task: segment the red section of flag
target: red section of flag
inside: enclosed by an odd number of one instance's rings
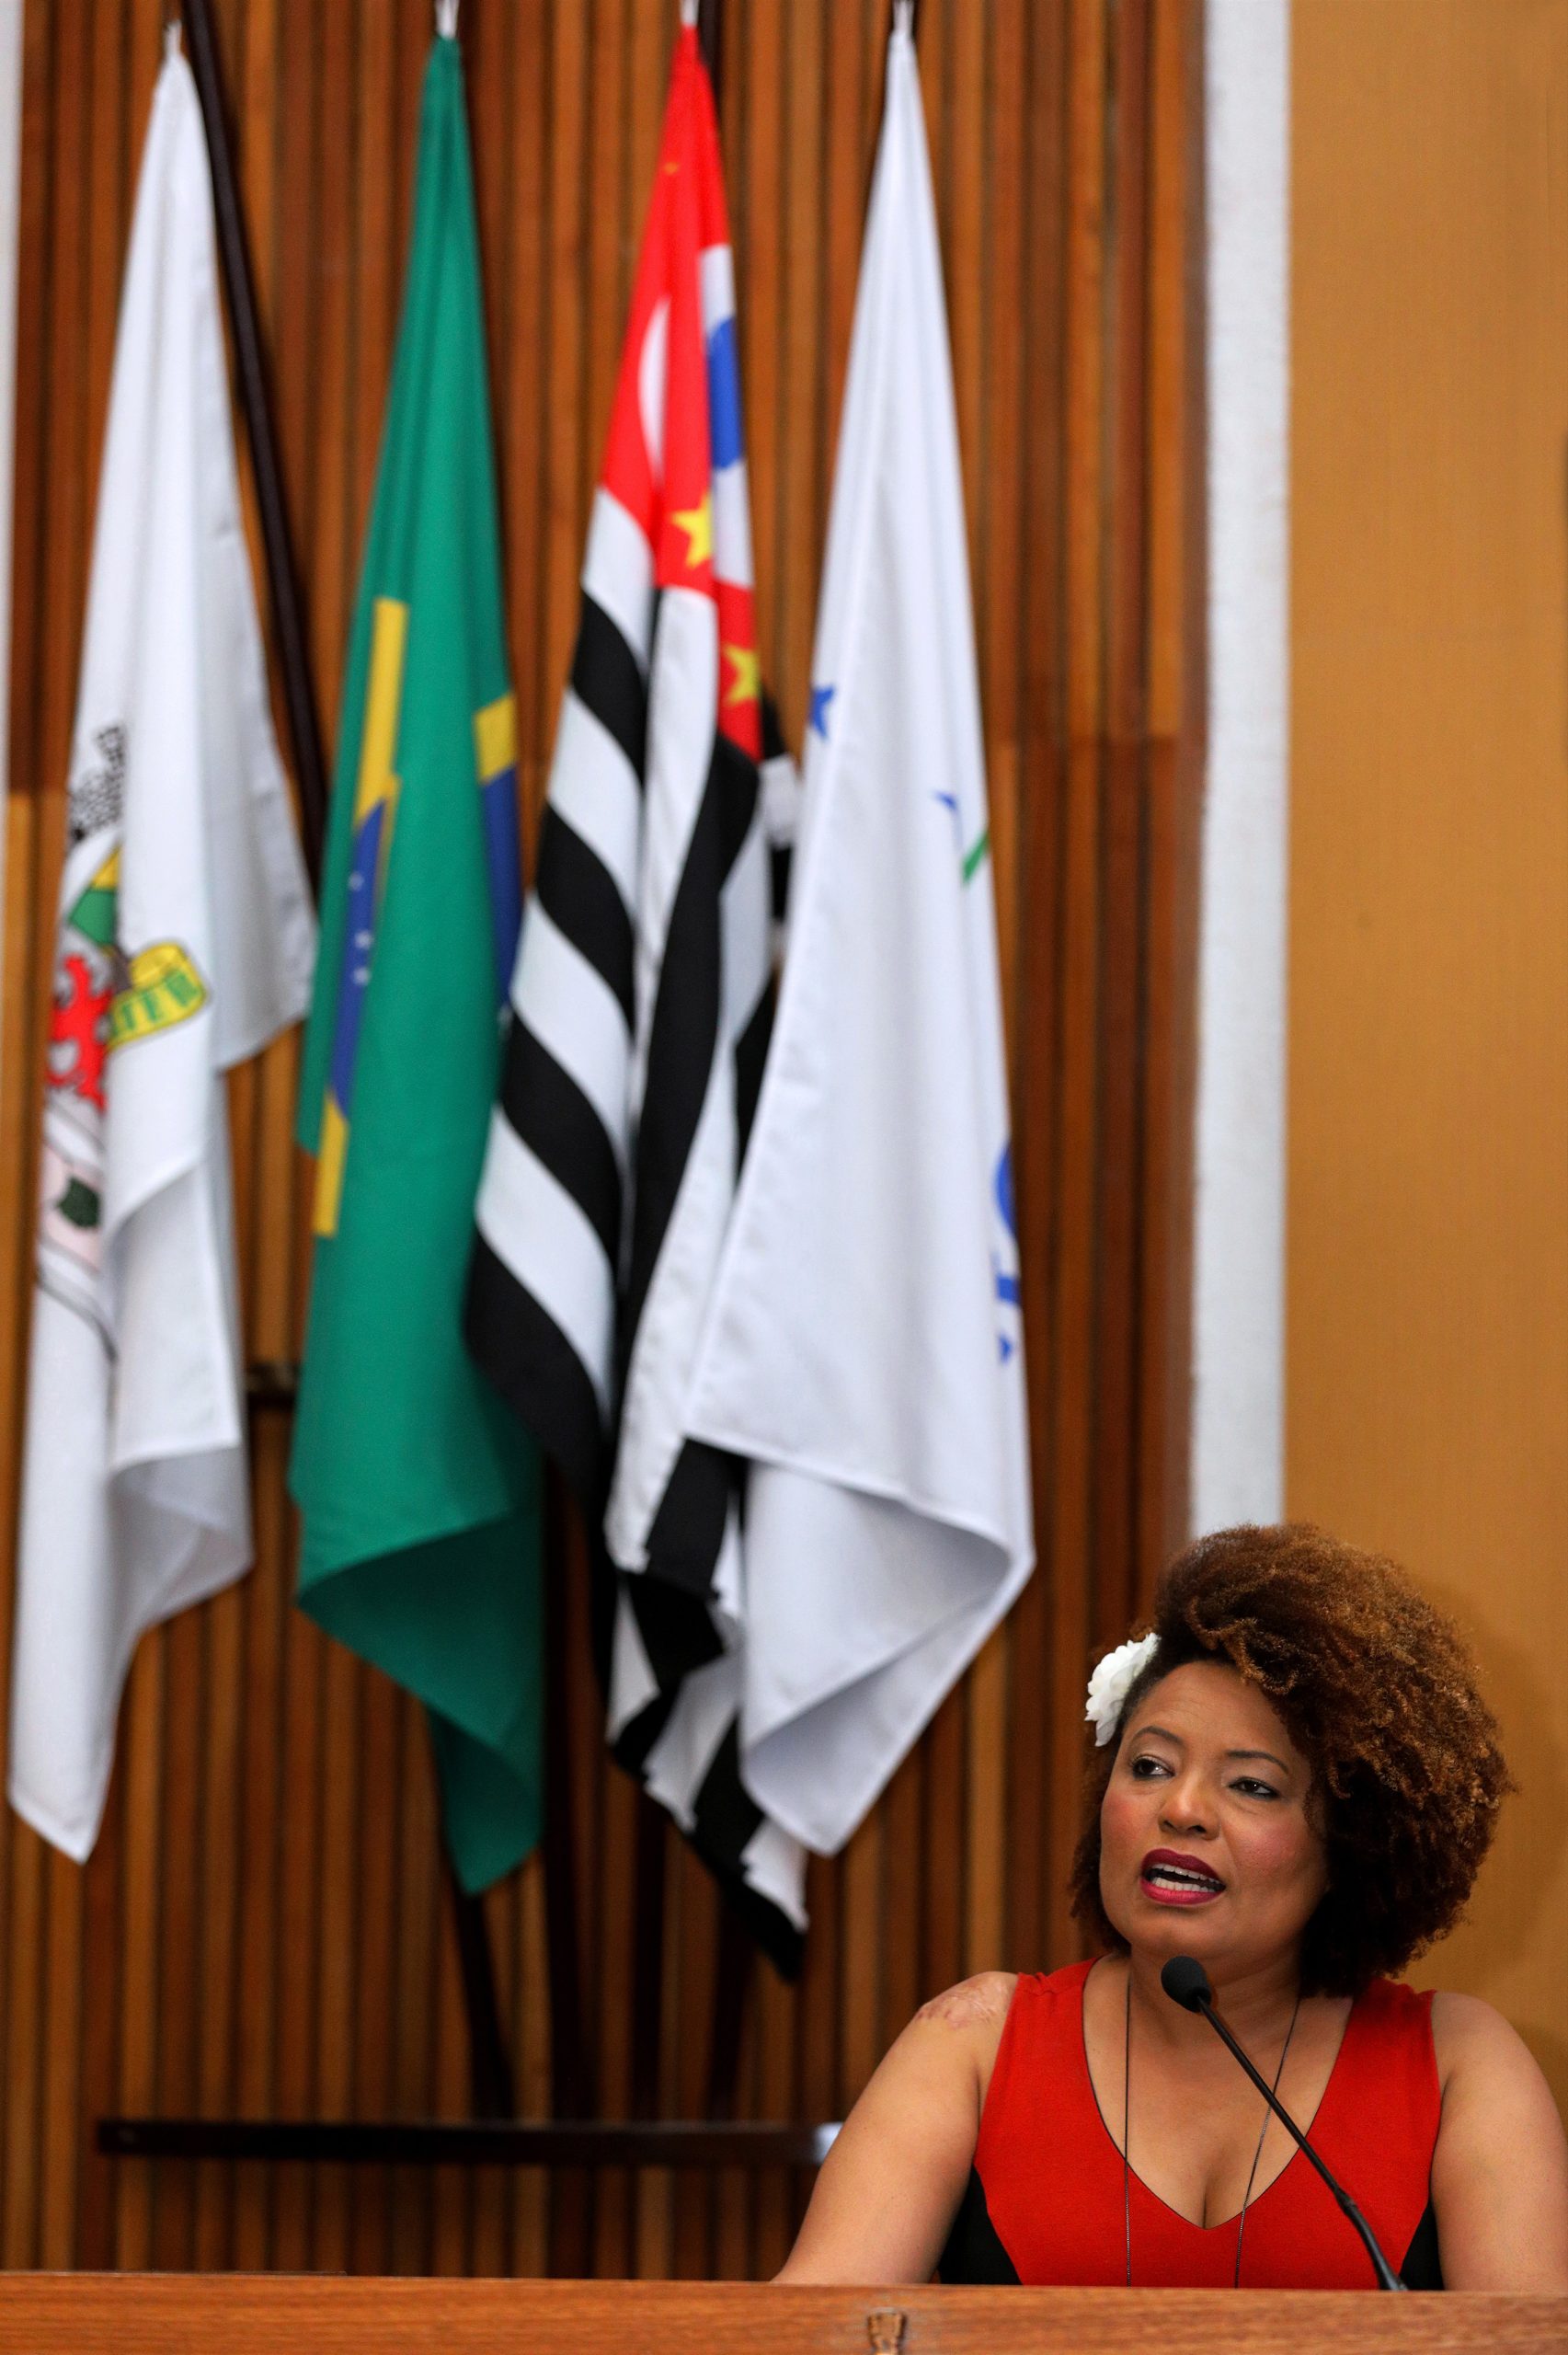
[[[106,1111],[105,1079],[107,1018],[113,992],[96,986],[86,959],[70,953],[61,962],[67,993],[53,999],[49,1035],[51,1054],[47,1073],[50,1086],[80,1096],[101,1114]],[[56,1060],[55,1050],[65,1050],[65,1060]]]
[[[755,606],[750,590],[715,580],[707,352],[702,305],[703,249],[729,244],[716,117],[708,74],[695,29],[687,28],[678,40],[649,210],[639,259],[601,477],[602,487],[637,521],[652,548],[657,585],[696,592],[716,602],[721,648],[716,726],[754,759],[761,755]]]

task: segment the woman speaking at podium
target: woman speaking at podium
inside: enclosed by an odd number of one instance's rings
[[[1496,1730],[1456,1630],[1391,1567],[1307,1527],[1239,1528],[1194,1544],[1163,1576],[1150,1632],[1103,1660],[1089,1685],[1093,1749],[1071,1895],[1099,1955],[1049,1974],[981,1973],[926,2005],[879,2064],[825,2164],[783,2280],[872,2283],[926,2280],[1151,2287],[1374,2288],[1374,2266],[1354,2227],[1207,2018],[1169,1998],[1160,1973],[1175,1956],[1203,1966],[1218,2014],[1362,2213],[1407,2287],[1568,2291],[1568,2151],[1549,2088],[1523,2042],[1498,2013],[1473,1996],[1413,1993],[1395,1976],[1459,1917],[1509,1785]]]

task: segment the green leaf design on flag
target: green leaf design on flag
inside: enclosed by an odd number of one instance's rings
[[[107,950],[113,946],[116,934],[118,901],[118,849],[106,861],[68,913],[67,922],[97,946]]]
[[[101,1200],[99,1193],[75,1176],[71,1176],[57,1206],[59,1215],[72,1224],[85,1231],[96,1228],[100,1222]]]

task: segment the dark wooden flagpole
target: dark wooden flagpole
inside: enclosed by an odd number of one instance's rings
[[[312,880],[319,891],[327,802],[323,741],[306,648],[301,592],[292,548],[247,241],[234,163],[210,0],[182,0],[182,11],[207,137],[221,262],[233,334],[241,399],[253,461],[272,616],[299,792],[303,844]]]
[[[636,1807],[633,1878],[630,2097],[635,2118],[653,2120],[658,2110],[663,2017],[664,1938],[668,1890],[669,1818],[658,1804],[640,1791]],[[746,1993],[754,1959],[754,1945],[732,1905],[723,1901],[718,1913],[715,2010],[709,2051],[707,2108],[710,2119],[727,2118],[733,2110]],[[696,29],[707,63],[716,107],[721,98],[722,0],[700,0]]]
[[[221,260],[235,348],[241,401],[253,460],[271,610],[298,784],[303,845],[312,880],[319,897],[326,815],[326,789],[322,735],[306,647],[302,595],[292,546],[248,243],[235,167],[211,0],[180,0],[207,140]],[[515,2113],[514,2083],[498,1996],[494,1963],[482,1900],[464,1890],[442,1845],[453,1913],[470,2043],[472,2105],[478,2120],[509,2119]]]
[[[700,0],[698,17],[698,31],[706,59],[716,102],[721,87],[722,10],[720,0]]]
[[[725,1900],[718,1910],[715,2007],[709,2050],[707,2107],[710,2119],[732,2119],[738,2088],[740,2051],[747,2004],[756,1963],[757,1949],[754,1938],[736,1906]],[[698,25],[717,106],[722,95],[722,39],[724,14],[722,0],[700,0]]]

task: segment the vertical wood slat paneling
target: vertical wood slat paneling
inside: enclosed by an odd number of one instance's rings
[[[272,1416],[255,1419],[251,1431],[257,1566],[241,1591],[236,1762],[242,1783],[236,1804],[243,1869],[238,1894],[233,1993],[236,2026],[227,2072],[234,2100],[251,2114],[267,2115],[272,2107],[280,1844],[277,1823],[282,1632],[277,1597],[287,1538],[287,1512],[281,1488],[283,1435]],[[292,1047],[281,1043],[269,1051],[252,1077],[254,1107],[244,1171],[252,1209],[248,1223],[241,1226],[249,1346],[258,1358],[286,1355],[292,1321],[292,1164],[282,1085],[291,1065]],[[277,321],[276,224],[278,152],[274,77],[280,0],[246,0],[236,40],[231,29],[223,61],[238,61],[238,82],[229,84],[230,112],[238,132],[237,177],[247,220],[258,302],[270,343]],[[271,2184],[248,2170],[235,2170],[227,2186],[229,2212],[217,2218],[216,2260],[248,2268],[269,2259]],[[248,447],[241,436],[240,476],[251,546],[258,545]]]
[[[535,1858],[486,1904],[524,2116],[578,2088],[603,2113],[839,2116],[914,2005],[967,1969],[1059,1962],[1075,1949],[1060,1891],[1076,1821],[1082,1680],[1091,1646],[1121,1631],[1181,1523],[1193,881],[1201,667],[1196,584],[1199,0],[922,0],[918,30],[953,324],[1009,1028],[1040,1571],[841,1857],[811,1867],[812,1933],[798,1988],[738,1961],[709,1882],[662,1818],[604,1762],[579,1546],[554,1499],[560,1809],[570,1872]],[[807,2183],[791,2176],[307,2169],[100,2161],[91,2120],[109,2106],[258,2115],[461,2114],[468,2098],[459,1979],[420,1714],[294,1612],[285,1416],[253,1417],[258,1563],[246,1584],[144,1642],[129,1689],[105,1833],[85,1873],[52,1856],[14,1817],[0,1821],[0,2258],[5,2262],[765,2274],[781,2261]],[[26,17],[12,711],[0,1100],[0,1513],[10,1559],[20,1445],[39,1078],[92,504],[131,194],[157,59],[162,0],[62,0]],[[656,143],[676,10],[663,0],[467,0],[463,13],[491,353],[525,838],[531,852],[576,617],[578,571]],[[322,713],[335,712],[406,249],[429,0],[221,0],[217,10]],[[763,666],[795,744],[804,725],[814,603],[882,80],[884,0],[723,0],[721,112],[733,216]],[[298,1354],[308,1278],[308,1169],[290,1136],[298,1041],[288,1040],[233,1084],[236,1205],[247,1344],[258,1360]],[[554,2011],[548,1957],[578,1956]]]

